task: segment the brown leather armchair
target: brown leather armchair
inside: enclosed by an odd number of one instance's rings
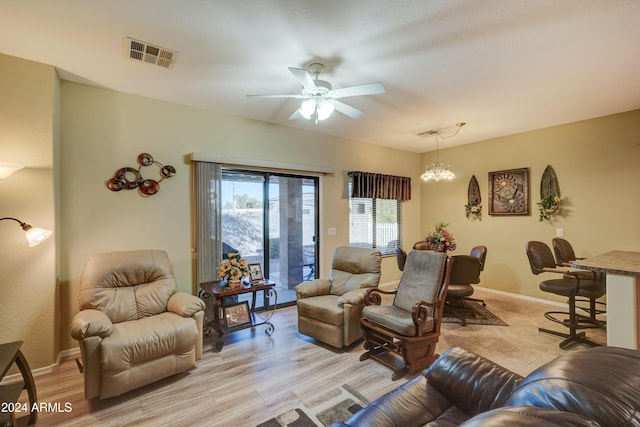
[[[300,333],[311,337],[337,348],[350,345],[362,337],[362,333],[359,322],[364,304],[364,294],[367,289],[378,286],[380,278],[381,254],[377,249],[362,248],[343,246],[336,249],[333,256],[332,267],[328,279],[318,279],[301,283],[295,287],[297,298],[298,322],[298,329]]]
[[[205,303],[200,299],[185,292],[178,292],[173,270],[166,252],[158,250],[141,250],[104,253],[93,255],[87,260],[81,276],[79,301],[80,311],[73,319],[70,334],[78,341],[81,350],[86,398],[106,398],[116,396],[177,373],[191,369],[202,355],[202,332]]]

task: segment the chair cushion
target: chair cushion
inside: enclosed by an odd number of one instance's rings
[[[455,284],[449,283],[447,291],[447,298],[461,298],[471,296],[474,292],[474,288],[470,285]]]
[[[103,253],[90,256],[84,267],[81,278],[79,303],[81,309],[97,309],[103,311],[115,323],[139,319],[166,311],[169,298],[178,290],[171,264],[165,251],[157,250],[139,250]]]
[[[422,251],[414,250],[408,254],[403,273],[401,277],[393,305],[401,309],[411,313],[414,303],[418,301],[433,302],[437,297],[442,281],[447,258],[446,254],[427,251]],[[430,315],[433,315],[431,308]]]
[[[297,301],[298,316],[310,318],[337,326],[341,326],[343,323],[344,312],[342,308],[338,306],[338,295],[323,295],[310,298],[301,299]]]
[[[573,295],[575,291],[576,281],[574,278],[565,278],[561,279],[551,279],[542,281],[539,285],[539,288],[544,291],[564,296],[569,296]],[[580,280],[580,288],[577,294],[579,296],[590,298],[598,298],[602,296],[606,293],[606,284],[602,281]]]
[[[362,288],[378,287],[380,275],[372,273],[354,274],[338,270],[331,270],[330,276],[331,286],[330,292],[332,295],[341,296],[348,292]]]
[[[104,339],[102,343],[102,367],[104,371],[115,370],[125,370],[132,366],[173,353],[186,353],[193,350],[199,335],[196,322],[193,318],[184,318],[174,313],[166,312],[155,316],[143,318],[139,320],[119,323],[114,325],[114,330],[112,334]]]
[[[361,288],[374,287],[378,286],[380,278],[381,254],[377,249],[367,248],[345,247],[338,247],[334,253],[332,261],[332,268],[330,272],[329,279],[331,283],[330,294],[340,296],[347,292]]]
[[[404,336],[416,336],[416,331],[415,325],[412,319],[411,313],[397,307],[388,305],[377,306],[376,304],[371,306],[365,306],[363,309],[362,317],[371,322]],[[433,330],[434,325],[434,318],[428,317],[426,325],[425,331]]]

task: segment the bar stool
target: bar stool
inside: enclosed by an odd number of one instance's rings
[[[582,343],[591,346],[600,345],[586,338],[585,332],[577,332],[577,329],[602,327],[601,322],[588,316],[584,316],[576,314],[576,296],[585,297],[592,301],[605,295],[605,285],[603,281],[581,279],[577,272],[571,272],[570,270],[557,268],[551,249],[544,242],[530,241],[526,245],[526,251],[532,272],[535,276],[542,273],[554,273],[563,275],[562,279],[548,279],[541,282],[539,286],[541,290],[563,296],[568,297],[569,312],[550,311],[545,313],[545,317],[553,322],[561,324],[569,329],[568,333],[543,328],[539,328],[540,332],[548,333],[565,338],[559,345],[562,350],[574,343]],[[565,319],[558,319],[559,315],[569,316]]]

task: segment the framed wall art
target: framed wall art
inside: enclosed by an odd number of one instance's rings
[[[251,324],[252,320],[251,320],[248,302],[244,300],[244,302],[228,306],[223,308],[224,312],[224,317],[227,328],[231,328]]]
[[[489,215],[496,216],[523,216],[530,215],[529,204],[530,204],[528,167],[527,168],[514,169],[489,172],[488,176],[489,192]]]

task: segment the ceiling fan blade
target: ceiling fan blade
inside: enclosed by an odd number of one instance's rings
[[[377,83],[372,83],[341,88],[332,90],[335,97],[339,98],[357,96],[379,94],[385,93],[385,89],[382,83],[376,82]]]
[[[354,119],[358,119],[362,117],[365,113],[362,111],[344,103],[336,100],[332,100],[336,110]]]
[[[250,98],[254,97],[271,98],[304,98],[302,95],[298,94],[282,94],[280,95],[276,94],[270,95],[266,94],[268,95],[246,95],[246,97],[250,97]]]
[[[308,88],[315,89],[316,85],[314,81],[308,71],[300,68],[289,67],[290,71],[297,80],[301,83],[304,88]]]
[[[289,118],[289,120],[293,120],[302,119],[303,117],[301,114],[299,109],[297,109]]]

